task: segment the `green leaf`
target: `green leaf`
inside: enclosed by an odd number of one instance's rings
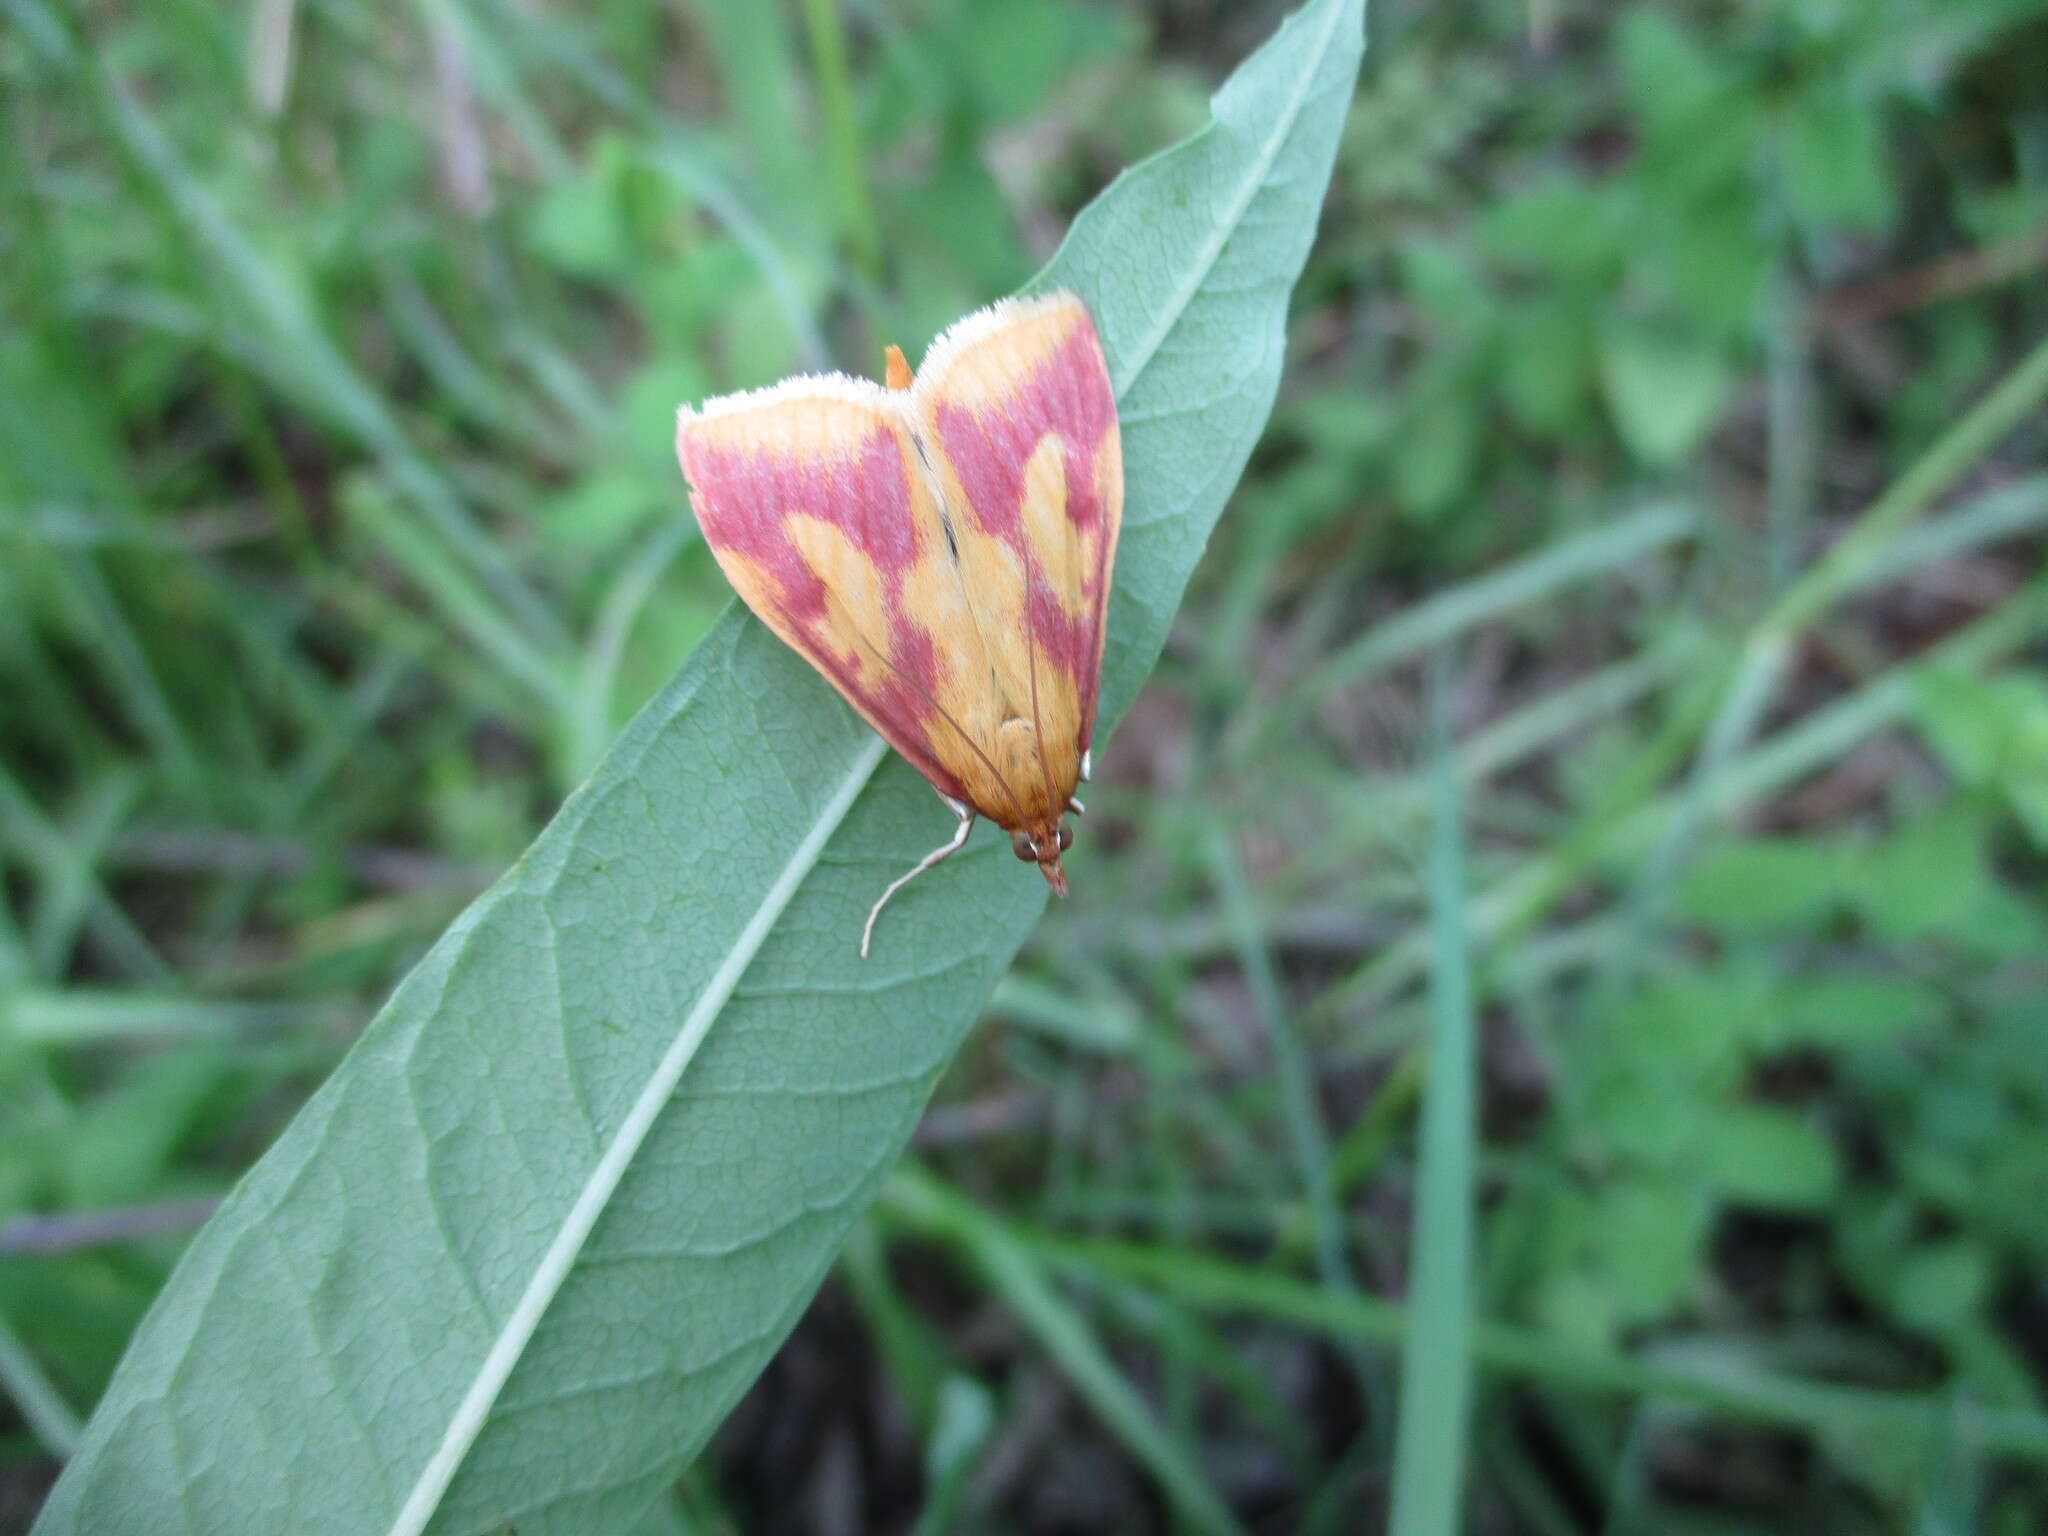
[[[630,245],[623,212],[614,183],[599,166],[583,174],[561,177],[550,184],[526,215],[524,238],[527,246],[571,275],[593,279],[613,278],[629,265]]]
[[[1557,276],[1598,283],[1611,282],[1631,232],[1617,216],[1618,202],[1609,189],[1560,178],[1539,183],[1507,198],[1482,218],[1480,236],[1489,252],[1504,260]]]
[[[180,1142],[193,1131],[207,1102],[218,1092],[229,1069],[228,1058],[218,1046],[209,1044],[157,1056],[145,1057],[128,1068],[117,1085],[98,1097],[65,1129],[66,1153],[63,1163],[66,1205],[82,1208],[117,1205],[154,1195]]]
[[[1788,976],[1782,984],[1766,1042],[1777,1049],[1796,1044],[1844,1047],[1874,1044],[1911,1031],[1932,1027],[1945,1017],[1944,999],[1932,988],[1903,975],[1836,973]]]
[[[1826,843],[1794,837],[1757,837],[1725,840],[1704,852],[1684,879],[1678,894],[1678,907],[1687,917],[1728,933],[1758,933],[1782,930],[1816,921],[1843,897],[1845,879],[1840,856]]]
[[[1833,1144],[1809,1122],[1790,1111],[1768,1105],[1740,1104],[1719,1107],[1705,1125],[1694,1170],[1706,1186],[1733,1203],[1779,1210],[1802,1211],[1823,1208],[1835,1189],[1839,1165]]]
[[[1481,424],[1471,392],[1455,384],[1435,390],[1419,405],[1394,467],[1395,490],[1403,506],[1418,518],[1430,519],[1447,511],[1470,486],[1482,437]]]
[[[1715,61],[1678,21],[1647,8],[1628,11],[1617,28],[1616,47],[1621,78],[1631,107],[1654,136],[1683,139],[1709,109],[1722,85]]]
[[[542,528],[551,548],[565,555],[587,552],[603,553],[615,548],[672,504],[668,486],[656,488],[644,475],[616,467],[605,467],[547,499],[538,509]]]
[[[1532,435],[1563,440],[1582,425],[1593,396],[1593,326],[1590,307],[1574,300],[1534,300],[1512,311],[1499,350],[1500,385],[1504,401],[1517,424]]]
[[[1800,217],[1816,227],[1835,225],[1855,229],[1874,229],[1889,221],[1893,207],[1893,193],[1882,116],[1875,103],[1861,98],[1848,79],[1834,78],[1812,84],[1790,107],[1781,133],[1781,152],[1787,199]]]
[[[1603,332],[1600,359],[1606,400],[1623,441],[1640,458],[1653,466],[1671,463],[1695,447],[1716,420],[1732,380],[1720,351],[1699,338],[1680,335],[1639,322],[1616,322]]]
[[[2008,799],[2037,847],[2048,847],[2048,684],[2037,673],[2012,671],[1983,679],[1955,669],[1937,669],[1916,680],[1915,690],[1921,727],[1945,765],[1965,785],[1994,787]]]
[[[1858,869],[1857,900],[1872,934],[1893,943],[1939,938],[1977,952],[2018,953],[2039,947],[2042,937],[2039,913],[2005,886],[1989,862],[1985,819],[1978,807],[1952,800],[1918,815],[1868,852]]]
[[[37,1529],[347,1532],[585,1532],[630,1526],[673,1480],[793,1326],[1045,899],[995,836],[983,836],[891,907],[865,965],[856,954],[861,918],[881,884],[944,836],[946,817],[929,792],[802,662],[748,617],[732,613],[638,718],[525,857],[454,925],[187,1252],[134,1341]],[[1105,719],[1121,714],[1157,655],[1186,581],[1265,421],[1280,377],[1286,298],[1308,250],[1362,46],[1362,0],[1313,0],[1229,80],[1202,132],[1128,172],[1081,216],[1039,286],[1070,285],[1093,304],[1123,413],[1128,501],[1104,683]],[[1073,871],[1089,900],[1086,850]]]
[[[1888,1301],[1903,1325],[1940,1336],[1967,1325],[1975,1316],[1991,1286],[1992,1276],[1985,1252],[1977,1244],[1958,1238],[1922,1243],[1895,1259],[1895,1269],[1889,1278]]]
[[[1712,1207],[1699,1191],[1668,1178],[1629,1177],[1600,1192],[1588,1236],[1613,1298],[1628,1322],[1643,1322],[1666,1314],[1681,1301],[1699,1268],[1711,1224]]]

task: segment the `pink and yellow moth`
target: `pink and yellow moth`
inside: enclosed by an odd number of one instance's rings
[[[803,376],[680,411],[676,446],[699,525],[739,596],[771,630],[805,657],[935,788],[959,820],[952,838],[881,892],[862,932],[864,956],[883,905],[910,880],[962,846],[977,814],[1009,831],[1017,858],[1036,863],[1056,894],[1068,890],[1061,857],[1073,839],[1066,815],[1082,810],[1074,791],[1088,775],[1123,487],[1117,409],[1093,320],[1079,297],[1064,292],[1001,302],[958,321],[932,344],[915,376],[892,345],[883,383],[836,374]]]

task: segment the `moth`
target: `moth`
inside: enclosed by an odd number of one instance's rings
[[[1124,485],[1114,394],[1093,319],[1077,295],[1060,292],[1000,302],[957,321],[932,343],[914,377],[899,347],[887,347],[883,383],[836,373],[802,376],[679,411],[677,453],[706,542],[739,595],[770,629],[807,659],[931,784],[959,820],[951,838],[881,892],[862,931],[865,957],[879,912],[904,885],[963,846],[978,814],[1008,831],[1017,858],[1037,865],[1056,895],[1068,892],[1061,856],[1071,846],[1078,783],[1087,779]]]

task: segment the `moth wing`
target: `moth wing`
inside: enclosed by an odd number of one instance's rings
[[[1020,731],[1000,733],[992,755],[1038,810],[1056,819],[1072,792],[1094,729],[1109,596],[1122,510],[1122,467],[1113,389],[1091,316],[1076,295],[1057,294],[1000,303],[961,320],[934,343],[916,374],[909,397],[956,546],[964,594],[1008,718],[1032,722],[1029,754]]]
[[[903,393],[837,374],[793,379],[769,389],[716,399],[678,416],[677,450],[700,526],[721,568],[751,610],[830,681],[874,728],[944,794],[986,810],[988,787],[978,781],[976,728],[992,735],[993,702],[986,699],[988,674],[960,594],[930,479],[924,470]],[[954,717],[941,700],[966,701],[968,718]]]

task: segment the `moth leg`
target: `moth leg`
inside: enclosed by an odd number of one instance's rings
[[[1078,797],[1069,796],[1068,809],[1077,815],[1085,814],[1085,807]]]
[[[1079,770],[1079,779],[1084,782],[1090,781],[1092,777],[1092,748],[1083,750]]]
[[[876,921],[884,907],[895,894],[912,880],[958,850],[968,838],[976,813],[967,805],[942,794],[941,798],[960,819],[953,837],[947,843],[928,854],[914,867],[889,885],[874,904],[864,926],[860,952],[863,959],[868,956],[872,932]]]

